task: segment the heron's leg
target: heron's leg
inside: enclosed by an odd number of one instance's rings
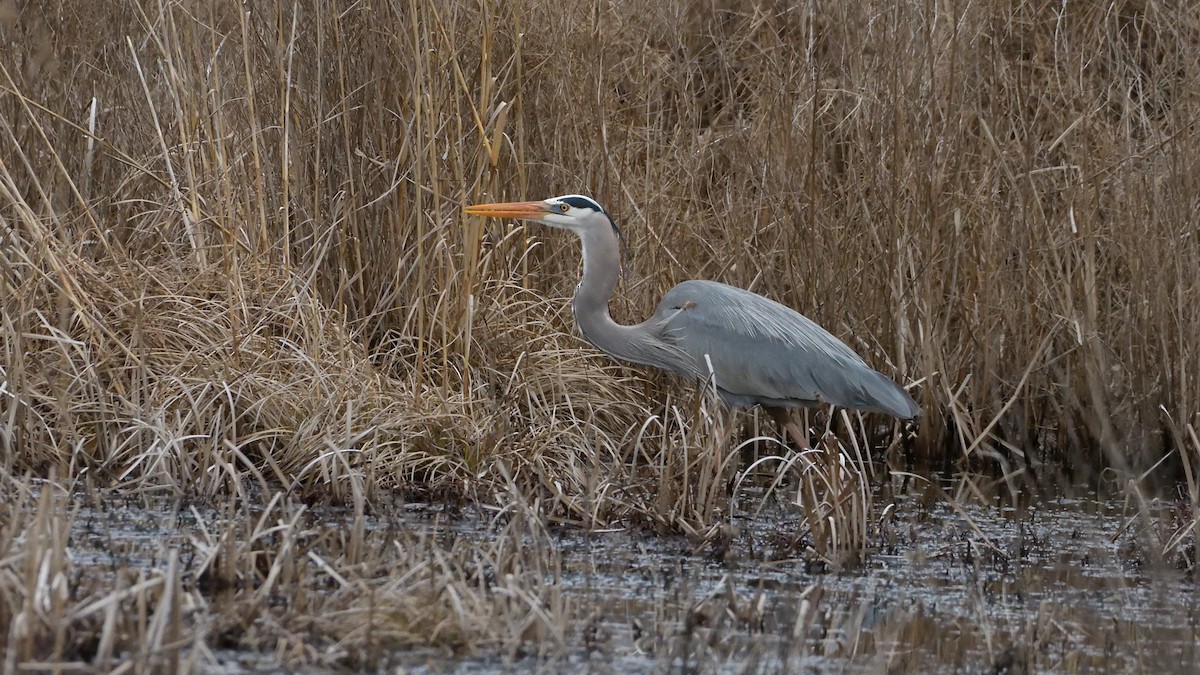
[[[775,422],[785,443],[790,436],[797,448],[801,450],[809,449],[809,443],[807,435],[796,423],[791,414],[792,409],[778,406],[762,406]]]

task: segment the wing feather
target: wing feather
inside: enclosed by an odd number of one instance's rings
[[[810,405],[823,401],[837,405],[910,418],[917,414],[917,407],[908,394],[889,379],[873,370],[848,346],[804,315],[758,294],[712,281],[685,281],[668,291],[649,323],[660,328],[663,339],[677,345],[695,359],[698,372],[707,373],[710,361],[716,382],[728,402],[734,405]]]

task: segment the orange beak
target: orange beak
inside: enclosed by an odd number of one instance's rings
[[[536,201],[526,202],[494,203],[468,206],[465,210],[467,214],[492,217],[522,219],[527,218],[537,218],[548,211],[544,202]]]

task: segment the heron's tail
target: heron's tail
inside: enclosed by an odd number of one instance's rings
[[[877,371],[871,370],[872,385],[862,387],[860,393],[865,399],[861,409],[888,414],[903,420],[912,420],[918,418],[921,414],[920,408],[909,393],[889,378]]]

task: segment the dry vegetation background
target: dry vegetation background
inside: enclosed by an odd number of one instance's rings
[[[578,252],[568,235],[463,220],[463,203],[584,191],[605,202],[625,226],[634,271],[613,311],[626,320],[645,314],[668,285],[689,277],[720,279],[768,294],[812,316],[902,382],[917,380],[925,418],[918,450],[933,458],[978,454],[1089,465],[1156,462],[1198,412],[1197,134],[1200,19],[1182,3],[654,3],[359,3],[338,10],[322,4],[259,4],[242,16],[236,3],[62,3],[5,4],[2,140],[4,467],[9,471],[95,472],[171,482],[208,473],[206,457],[241,453],[266,471],[295,476],[323,452],[356,447],[372,481],[391,483],[484,475],[495,457],[554,447],[563,463],[581,446],[615,445],[680,388],[668,379],[643,384],[573,339],[565,303],[578,274]]]
[[[73,484],[218,495],[279,489],[363,502],[389,489],[503,500],[509,490],[535,496],[562,519],[592,523],[633,516],[678,525],[677,501],[712,516],[726,488],[696,468],[711,440],[696,398],[675,380],[612,364],[574,336],[567,300],[578,277],[578,246],[567,234],[463,217],[464,204],[588,192],[615,213],[629,243],[632,270],[612,311],[625,322],[646,315],[669,285],[694,276],[745,286],[805,312],[914,392],[925,413],[915,455],[938,462],[1090,473],[1107,466],[1141,471],[1171,452],[1200,452],[1192,428],[1200,411],[1200,171],[1200,14],[1187,2],[812,2],[695,0],[574,2],[430,0],[346,3],[94,2],[0,2],[0,491],[42,476]],[[1174,455],[1165,475],[1191,466]],[[10,534],[25,520],[9,512]]]

